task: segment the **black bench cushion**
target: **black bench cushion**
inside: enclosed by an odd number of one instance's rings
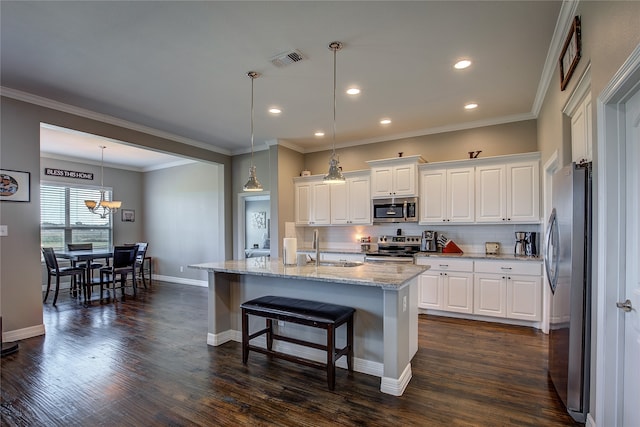
[[[259,298],[248,301],[241,304],[241,308],[257,310],[276,315],[293,315],[308,320],[326,323],[335,323],[343,321],[354,313],[355,309],[350,307],[327,303],[293,298],[273,296],[264,296]]]

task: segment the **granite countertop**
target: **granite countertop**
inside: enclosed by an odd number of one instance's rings
[[[482,260],[491,260],[514,261],[528,261],[539,262],[543,260],[540,256],[517,256],[513,254],[504,254],[506,253],[498,254],[474,253],[464,252],[466,253],[451,253],[429,252],[420,252],[414,255],[417,257],[441,257],[465,259]]]
[[[417,265],[410,263],[366,263],[353,267],[331,266],[316,266],[313,262],[303,266],[284,266],[281,259],[273,259],[264,257],[239,260],[232,260],[191,265],[187,267],[206,271],[262,276],[279,277],[295,279],[380,287],[387,289],[398,289],[408,284],[410,280],[419,275],[430,267]]]

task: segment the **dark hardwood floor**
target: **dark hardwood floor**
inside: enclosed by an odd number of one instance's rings
[[[233,342],[217,347],[207,346],[207,288],[154,282],[153,286],[122,302],[86,306],[63,291],[56,308],[47,303],[43,312],[47,335],[20,341],[20,351],[1,360],[1,413],[3,426],[239,426],[327,426],[569,426],[574,424],[562,407],[548,379],[546,370],[547,336],[529,328],[425,316],[420,317],[420,348],[412,363],[413,377],[403,397],[395,397],[380,393],[380,378],[338,369],[335,392],[327,390],[325,372],[251,353],[247,367],[241,364],[241,344]]]

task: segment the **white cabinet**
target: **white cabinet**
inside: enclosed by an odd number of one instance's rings
[[[431,268],[419,276],[419,307],[423,308],[462,313],[473,313],[473,262],[468,260],[459,260],[436,257],[421,257],[416,260],[417,265],[430,265]]]
[[[475,222],[484,223],[534,223],[540,221],[540,205],[539,164],[536,160],[501,164],[484,164],[476,166],[475,173],[475,187],[476,199]]]
[[[593,137],[592,114],[592,108],[591,95],[589,92],[578,106],[571,119],[571,124],[572,158],[573,162],[580,163],[592,161],[592,147]]]
[[[420,224],[449,223],[474,223],[474,167],[461,167],[442,169],[433,169],[429,167],[420,167]]]
[[[532,321],[541,321],[542,278],[541,262],[524,262],[476,261],[474,268],[474,314]]]
[[[371,198],[384,198],[402,196],[402,197],[415,196],[418,194],[417,181],[417,165],[425,161],[419,156],[410,156],[391,159],[376,160],[367,162],[371,167]]]
[[[346,224],[371,224],[371,203],[370,178],[368,170],[366,173],[344,174],[346,180],[344,184],[331,184],[330,190],[331,200],[331,215],[330,222],[335,225]]]
[[[295,204],[294,211],[296,225],[326,225],[330,224],[330,184],[324,183],[321,178],[303,180],[295,183]]]

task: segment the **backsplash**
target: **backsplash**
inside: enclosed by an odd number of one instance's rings
[[[420,235],[425,230],[434,230],[439,234],[443,234],[449,239],[453,240],[465,253],[484,253],[486,241],[500,242],[500,253],[507,254],[513,253],[515,245],[515,231],[539,232],[537,246],[539,255],[543,245],[542,224],[528,224],[503,224],[491,225],[479,224],[439,226],[410,224],[383,224],[385,225],[361,226],[323,226],[317,227],[320,233],[320,249],[360,251],[360,238],[370,236],[373,243],[380,235],[396,235],[399,228],[403,235]],[[311,248],[314,227],[296,227],[296,234],[299,248]]]

